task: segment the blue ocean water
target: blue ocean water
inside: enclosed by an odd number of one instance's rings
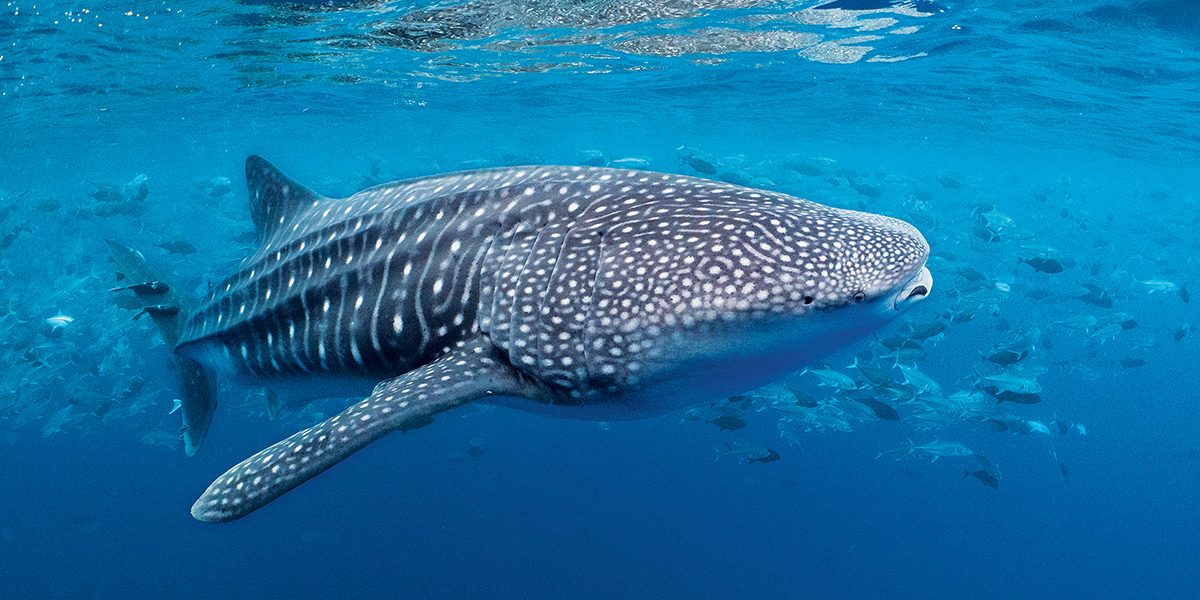
[[[1098,1],[765,0],[372,2],[123,2],[5,2],[0,13],[0,591],[11,598],[357,598],[794,598],[1193,597],[1200,582],[1196,384],[1200,205],[1200,11],[1192,0]],[[223,526],[195,522],[187,510],[212,479],[251,453],[342,408],[330,400],[269,420],[262,391],[227,387],[204,447],[194,458],[183,454],[167,350],[148,321],[117,304],[105,237],[140,248],[155,267],[198,294],[251,251],[241,162],[256,152],[331,197],[393,179],[478,167],[523,164],[623,164],[718,179],[902,218],[918,226],[932,245],[933,294],[899,322],[826,361],[900,416],[890,421],[805,373],[785,382],[816,402],[806,407],[780,385],[749,392],[746,399],[640,421],[596,424],[473,405],[438,417],[434,426],[390,436],[247,518]],[[1037,384],[1037,403],[998,403],[985,389],[1001,374]],[[869,350],[904,395],[872,387],[850,363]],[[957,442],[974,454],[937,458],[908,450],[934,441]],[[1029,355],[1005,368],[985,356],[1022,340]],[[730,451],[769,449],[782,458],[762,465]],[[729,431],[708,422],[722,415],[746,425]],[[996,489],[967,474],[982,470],[999,477]]]

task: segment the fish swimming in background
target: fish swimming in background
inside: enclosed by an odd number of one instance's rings
[[[999,489],[1002,478],[998,465],[981,453],[977,453],[975,456],[980,465],[978,470],[964,469],[962,478],[965,479],[969,476],[973,477],[978,480],[984,485],[993,489]]]
[[[742,418],[732,414],[725,414],[706,421],[708,423],[714,425],[723,431],[739,430],[745,428],[746,424]]]
[[[748,464],[756,463],[765,464],[777,461],[781,459],[779,453],[773,449],[739,442],[729,442],[725,449],[717,449],[718,459],[725,457],[732,457],[737,458]]]
[[[46,318],[45,323],[50,326],[52,330],[59,330],[73,323],[75,319],[69,315],[63,314],[60,314]]]
[[[960,457],[973,455],[974,451],[963,444],[955,441],[936,440],[920,445],[914,444],[911,440],[907,440],[907,445],[890,450],[879,452],[875,458],[891,457],[896,460],[907,459],[922,459],[934,462],[944,457]]]
[[[1030,258],[1020,258],[1019,262],[1026,264],[1038,272],[1049,274],[1063,273],[1064,269],[1063,265],[1058,260],[1038,257],[1032,257]]]
[[[164,250],[172,254],[187,255],[197,253],[197,248],[193,245],[185,241],[179,240],[172,240],[155,244],[155,246]]]
[[[1163,293],[1178,292],[1179,286],[1174,282],[1163,279],[1150,279],[1146,280],[1140,280],[1136,283],[1151,293]]]
[[[878,329],[931,293],[928,244],[915,227],[893,218],[834,208],[781,194],[671,174],[584,167],[511,167],[440,175],[376,186],[340,200],[325,198],[286,177],[264,159],[252,155],[246,162],[251,214],[262,241],[257,251],[195,307],[174,351],[225,377],[266,388],[289,403],[324,397],[366,396],[361,402],[250,457],[217,478],[191,508],[199,521],[220,522],[243,517],[389,432],[421,426],[440,413],[475,400],[560,416],[606,421],[651,416],[720,399],[763,385]]]
[[[805,368],[801,374],[810,374],[816,377],[821,386],[844,390],[854,390],[858,388],[858,383],[854,381],[851,377],[833,369],[827,368]]]

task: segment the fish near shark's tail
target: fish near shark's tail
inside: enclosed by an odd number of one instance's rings
[[[141,313],[148,314],[168,347],[174,348],[180,338],[189,303],[179,290],[169,283],[157,277],[149,267],[144,256],[139,252],[112,240],[106,240],[117,269],[120,286],[113,288],[114,292],[131,291],[143,305]],[[173,362],[179,377],[180,384],[181,432],[186,454],[190,456],[197,452],[207,434],[216,405],[216,386],[214,373],[200,363],[188,357],[173,354]]]

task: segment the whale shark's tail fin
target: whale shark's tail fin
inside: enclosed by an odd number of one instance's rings
[[[106,240],[117,269],[120,285],[112,291],[129,291],[136,295],[144,307],[136,316],[147,315],[152,319],[168,348],[174,348],[180,337],[188,309],[188,301],[179,291],[153,273],[141,253],[112,240]],[[180,377],[182,433],[186,453],[190,456],[197,452],[207,433],[216,405],[216,387],[213,375],[210,370],[194,360],[173,354],[174,365]]]

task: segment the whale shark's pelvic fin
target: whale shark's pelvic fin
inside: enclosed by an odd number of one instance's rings
[[[398,430],[410,430],[428,423],[432,415],[474,400],[493,395],[528,397],[545,401],[549,398],[544,389],[524,379],[495,349],[487,338],[481,335],[466,342],[433,362],[378,385],[369,397],[335,416],[268,447],[240,463],[215,480],[194,504],[190,512],[198,521],[225,522],[239,518],[261,507],[386,434]]]
[[[284,225],[289,223],[300,211],[325,198],[286,176],[274,165],[257,155],[251,155],[246,159],[245,170],[249,196],[251,217],[258,233],[260,242],[265,242]]]
[[[134,284],[113,289],[117,292],[129,291],[134,293],[143,304],[143,310],[154,322],[167,346],[173,348],[177,343],[181,334],[189,300],[182,295],[175,286],[169,285],[155,275],[140,252],[112,240],[106,240],[118,272]],[[187,357],[172,355],[180,379],[182,433],[186,455],[191,456],[197,452],[207,433],[216,405],[216,387],[214,376],[208,368]]]

